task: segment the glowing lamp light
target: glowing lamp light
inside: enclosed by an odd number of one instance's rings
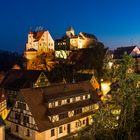
[[[113,64],[114,63],[110,62],[107,64],[109,65],[109,69],[111,69],[111,68]]]
[[[104,95],[108,93],[110,90],[110,82],[102,82],[101,84],[101,88],[102,92]]]

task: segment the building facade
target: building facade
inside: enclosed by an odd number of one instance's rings
[[[58,58],[60,58],[58,57],[63,58],[63,55],[62,56],[61,54],[62,50],[65,51],[66,53],[65,54],[68,55],[70,54],[68,53],[67,52],[69,51],[76,50],[80,49],[93,47],[94,45],[97,41],[96,35],[95,37],[93,34],[92,34],[81,32],[77,35],[75,35],[75,33],[74,29],[70,26],[66,31],[66,35],[64,36],[60,39],[56,39],[55,42],[55,47],[56,57]],[[63,53],[64,55],[64,53],[63,51]],[[58,55],[59,53],[60,55]]]
[[[28,37],[25,50],[24,52],[24,56],[26,60],[26,66],[28,70],[28,62],[35,58],[39,53],[43,52],[54,51],[54,41],[52,37],[49,32],[50,31],[39,31],[35,32],[30,32],[28,33]]]
[[[6,95],[7,99],[8,106],[10,109],[13,105],[17,96],[18,95],[21,88],[32,88],[45,87],[50,85],[50,83],[47,77],[45,72],[41,71],[33,70],[13,70],[9,71],[3,80],[0,85],[1,89],[1,95],[2,93],[2,92]],[[5,103],[5,97],[2,101]],[[5,107],[6,109],[6,106]]]
[[[21,89],[15,104],[10,113],[7,120],[11,122],[11,133],[15,135],[24,139],[31,140],[53,140],[65,137],[66,136],[72,135],[76,133],[83,127],[92,123],[92,116],[96,110],[97,111],[99,107],[98,103],[99,99],[98,95],[89,81],[83,81],[83,82],[72,84],[61,84],[53,86],[49,86],[45,88],[30,89]]]

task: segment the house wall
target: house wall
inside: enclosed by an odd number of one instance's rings
[[[11,127],[11,133],[16,136],[20,138],[22,138],[28,140],[38,140],[36,139],[35,139],[35,135],[36,133],[35,132],[37,131],[29,129],[30,133],[30,136],[27,136],[27,132],[28,128],[25,127],[14,123],[11,123],[10,129]],[[16,127],[18,127],[18,132],[16,131]]]
[[[14,123],[11,123],[11,133],[23,139],[30,140],[55,140],[62,137],[66,136],[71,133],[74,133],[79,130],[83,127],[86,126],[86,121],[88,117],[89,123],[90,125],[92,122],[92,117],[91,115],[86,117],[73,121],[67,124],[64,124],[58,127],[53,128],[54,130],[54,134],[56,135],[52,136],[51,135],[51,130],[53,129],[47,130],[45,131],[40,133],[34,130],[30,129],[29,128],[30,134],[30,136],[27,136],[27,129],[29,129],[23,126],[19,125],[18,125]],[[66,132],[69,130],[67,128],[68,124],[70,124],[70,133]],[[16,132],[16,125],[18,126],[19,130],[20,131]],[[60,127],[62,127],[62,133],[60,133]]]
[[[1,126],[0,129],[0,140],[5,140],[5,126]]]
[[[36,58],[37,54],[39,54],[41,52],[48,52],[50,50],[54,50],[54,41],[49,32],[47,31],[45,31],[39,40],[36,41],[34,37],[33,38],[33,33],[29,33],[28,36],[28,42],[26,44],[26,50],[24,52],[24,56],[27,60],[26,64],[25,64],[27,69],[29,69],[30,65],[29,62],[35,58]],[[34,50],[29,50],[31,49],[36,49]]]

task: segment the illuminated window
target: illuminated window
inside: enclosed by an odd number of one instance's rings
[[[55,102],[52,102],[51,105],[52,108],[55,107]]]
[[[76,97],[73,97],[72,100],[72,102],[75,102],[76,101]]]
[[[83,122],[79,121],[77,122],[76,123],[76,127],[79,127],[83,124],[81,123]]]

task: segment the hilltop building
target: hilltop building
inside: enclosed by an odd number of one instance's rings
[[[38,31],[36,32],[29,32],[28,35],[28,39],[26,45],[25,51],[24,52],[24,56],[26,60],[26,65],[25,63],[27,70],[28,68],[28,64],[29,64],[28,62],[35,58],[37,55],[38,54],[42,52],[54,51],[54,41],[52,37],[49,32],[50,31]]]
[[[97,41],[96,35],[95,37],[93,34],[92,34],[81,32],[77,35],[75,35],[75,31],[74,30],[71,26],[67,29],[66,34],[66,35],[59,39],[56,39],[55,42],[55,54],[57,58],[64,58],[69,55],[69,53],[70,51],[80,49],[93,47],[94,45]]]
[[[121,59],[122,57],[125,53],[131,56],[135,59],[135,70],[136,72],[140,72],[140,48],[139,50],[138,46],[129,46],[127,47],[120,47],[115,50],[113,54],[113,58],[116,59]]]
[[[11,124],[11,133],[21,138],[28,140],[54,140],[72,135],[76,133],[83,127],[92,123],[92,116],[96,110],[97,111],[99,107],[99,98],[96,92],[90,82],[91,81],[82,81],[84,82],[69,84],[60,84],[46,87],[42,88],[34,88],[20,89],[18,96],[14,105],[7,119]]]

